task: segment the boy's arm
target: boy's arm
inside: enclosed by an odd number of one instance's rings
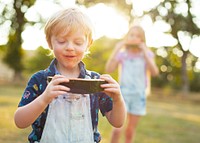
[[[119,84],[109,75],[101,75],[101,77],[100,78],[105,80],[109,83],[107,84],[102,84],[101,87],[104,88],[104,92],[109,96],[112,98],[113,102],[113,107],[111,111],[105,113],[106,116],[111,125],[115,127],[120,127],[122,126],[124,122],[126,117],[126,113],[125,104],[122,96],[120,90]]]
[[[108,120],[111,125],[117,128],[122,127],[124,123],[126,115],[125,113],[126,111],[125,112],[125,107],[123,99],[121,99],[113,101],[113,109],[110,111],[105,113],[106,116]]]
[[[31,125],[40,115],[45,109],[52,100],[59,95],[65,94],[68,90],[69,92],[69,88],[65,87],[66,86],[59,85],[59,83],[66,82],[70,81],[64,77],[60,75],[56,75],[52,80],[47,86],[44,92],[35,99],[29,103],[25,105],[18,108],[15,113],[14,118],[15,123],[17,127],[21,128],[25,128]],[[25,97],[28,98],[28,97],[29,96]]]
[[[40,95],[39,97],[38,97],[30,103],[24,106],[18,108],[15,113],[14,118],[15,123],[18,128],[24,128],[28,127],[38,118],[40,114],[44,111],[48,104],[46,104],[42,98],[44,97]]]

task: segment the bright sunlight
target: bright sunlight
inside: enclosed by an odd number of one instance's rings
[[[46,19],[55,12],[59,10],[64,7],[65,8],[75,6],[75,0],[65,1],[67,0],[60,0],[60,5],[56,4],[51,1],[47,0],[37,0],[34,6],[29,9],[25,15],[28,20],[38,23],[33,26],[27,24],[25,31],[21,34],[24,41],[22,47],[27,50],[33,50],[42,45],[44,48],[48,48],[43,30],[43,24],[39,23],[40,19],[39,14],[43,20],[48,20]],[[103,36],[108,36],[106,37],[112,38],[119,39],[123,37],[128,30],[129,26],[129,19],[124,15],[118,11],[113,7],[108,6],[102,3],[100,3],[91,7],[87,9],[83,6],[82,7],[88,14],[92,21],[94,25],[95,32],[94,39],[97,39]],[[170,30],[170,26],[162,20],[153,23],[149,15],[145,15],[143,18],[134,20],[134,24],[140,24],[144,28],[146,33],[147,45],[150,47],[154,47],[158,48],[164,46],[173,46],[177,44],[177,41],[171,35],[167,34]],[[139,0],[127,0],[127,3],[131,4],[131,2],[133,6],[132,15],[135,16],[139,16],[143,15],[144,11],[148,11],[155,6],[158,5],[161,0],[153,0],[149,1],[143,0],[137,1]],[[184,50],[188,50],[188,46],[190,51],[190,52],[194,54],[195,56],[200,57],[200,51],[198,47],[200,44],[200,37],[196,37],[192,39],[188,39],[186,34],[180,32],[179,35],[180,39],[181,39]],[[6,31],[10,25],[9,21],[3,25],[0,29],[1,31],[5,31],[0,34],[1,38],[0,43],[7,43],[7,35],[8,31]],[[184,11],[184,6],[180,6],[178,11]],[[197,11],[198,7],[192,10]],[[197,5],[200,5],[198,2]],[[48,10],[51,9],[51,11]]]
[[[94,35],[94,39],[97,39],[103,36],[106,36],[112,38],[122,38],[124,35],[128,30],[129,23],[125,16],[116,11],[114,8],[106,6],[105,4],[101,3],[87,9],[83,9],[86,11],[88,15],[91,19],[93,23],[95,32]],[[22,38],[24,39],[23,48],[28,50],[32,50],[36,49],[40,45],[46,48],[48,46],[45,40],[45,36],[42,28],[40,31],[40,29],[42,25],[39,24],[35,26],[27,26],[25,31],[22,34]],[[56,11],[57,11],[62,8],[57,5],[55,7],[51,2],[42,0],[44,1],[37,1],[36,5],[26,14],[27,18],[32,21],[37,21],[38,18],[37,13],[41,13],[42,17],[46,20],[50,15]],[[49,11],[46,9],[51,9],[51,13],[45,11]],[[44,9],[41,5],[46,5]],[[72,4],[69,5],[73,6]]]

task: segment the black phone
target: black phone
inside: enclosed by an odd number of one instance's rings
[[[69,79],[69,82],[65,82],[60,84],[66,86],[70,88],[70,91],[68,91],[72,93],[83,94],[88,94],[100,92],[104,90],[104,89],[100,87],[101,84],[105,84],[108,83],[104,80],[100,79],[86,79],[76,78],[72,78],[74,79]],[[53,77],[49,76],[48,78],[47,76],[47,81],[49,82],[51,81]]]

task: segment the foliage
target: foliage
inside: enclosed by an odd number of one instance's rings
[[[115,46],[115,44],[117,40],[108,38],[106,37],[102,37],[94,42],[92,46],[90,48],[90,54],[85,57],[83,61],[85,62],[87,69],[92,70],[93,70],[100,73],[101,74],[105,73],[105,65],[112,51]],[[115,72],[114,74],[110,74],[116,79],[117,79],[117,75]]]
[[[48,49],[44,49],[43,47],[39,47],[38,49],[37,47],[37,50],[31,52],[34,52],[32,57],[28,58],[26,62],[25,61],[26,70],[27,72],[32,74],[33,73],[40,70],[46,69],[49,65],[52,59],[53,59],[53,55],[52,55],[50,50]]]
[[[181,70],[181,57],[180,57],[175,53],[172,51],[176,48],[172,47],[165,47],[163,50],[165,49],[168,53],[166,57],[162,57],[160,54],[156,55],[156,63],[160,69],[160,73],[158,77],[156,77],[152,78],[152,86],[157,87],[169,87],[173,89],[179,89],[179,91],[182,87]],[[190,90],[193,91],[200,91],[200,83],[199,76],[199,72],[195,72],[191,67],[188,67],[187,72],[190,84]],[[194,56],[193,58],[192,54],[191,57],[188,57],[187,61],[191,63],[193,66],[196,60]],[[155,54],[158,50],[154,50]]]
[[[4,59],[5,63],[7,63],[15,72],[15,78],[19,78],[23,69],[22,59],[23,57],[23,52],[21,47],[22,41],[21,34],[24,28],[25,23],[27,22],[24,16],[24,15],[28,8],[34,4],[35,0],[14,0],[13,2],[6,4],[2,3],[2,9],[0,17],[1,21],[0,20],[0,25],[2,25],[6,23],[10,23],[9,36],[9,40],[6,47],[6,53]]]
[[[8,64],[13,70],[14,68],[15,72],[21,72],[23,69],[22,60],[23,52],[20,45],[20,47],[18,47],[16,46],[21,44],[16,40],[16,35],[10,35],[9,42],[6,47],[6,53],[4,59],[3,59],[6,64],[7,62],[7,66]]]
[[[191,75],[193,75],[192,80],[190,84],[190,87],[191,91],[199,92],[200,90],[200,81],[199,83],[200,79],[200,73],[195,73],[195,72]]]
[[[4,45],[0,45],[0,59],[3,57],[6,49],[6,46]]]
[[[182,86],[182,90],[186,92],[188,92],[190,86],[189,83],[189,72],[194,69],[194,64],[190,64],[198,60],[187,50],[184,50],[181,43],[179,35],[178,36],[179,32],[187,33],[188,37],[189,35],[191,39],[196,35],[200,35],[200,30],[194,21],[195,15],[191,13],[192,3],[192,1],[190,0],[181,1],[177,0],[173,1],[169,0],[163,0],[159,5],[150,11],[152,17],[155,21],[159,20],[163,20],[171,26],[171,30],[170,32],[174,38],[178,41],[178,43],[175,47],[169,48],[166,49],[168,54],[167,58],[169,62],[168,61],[167,67],[171,67],[172,70],[173,80],[172,80],[174,84],[171,84],[176,87],[177,84],[180,84]],[[185,14],[181,12],[177,12],[176,10],[179,5],[184,3],[187,7],[187,10]],[[181,56],[176,53],[180,52],[183,54]],[[163,59],[163,64],[160,66],[165,65],[164,61],[167,59]],[[187,60],[191,61],[193,61],[188,64]],[[178,52],[173,52],[175,48]],[[165,14],[163,14],[163,11],[165,11]],[[192,67],[193,68],[188,68],[188,67]]]

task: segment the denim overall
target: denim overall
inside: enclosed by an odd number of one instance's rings
[[[124,97],[127,109],[128,112],[132,114],[139,115],[145,115],[146,113],[146,97],[145,93],[146,85],[146,66],[144,58],[142,54],[139,54],[135,55],[127,55],[127,57],[123,60],[122,65],[122,71],[120,81],[120,83],[122,94]]]
[[[92,126],[90,104],[90,98],[88,94],[84,94],[84,95],[80,94],[68,93],[67,94],[59,96],[52,101],[49,106],[49,109],[45,125],[42,136],[40,142],[41,143],[94,143],[93,131]],[[86,75],[86,79],[90,77]]]

